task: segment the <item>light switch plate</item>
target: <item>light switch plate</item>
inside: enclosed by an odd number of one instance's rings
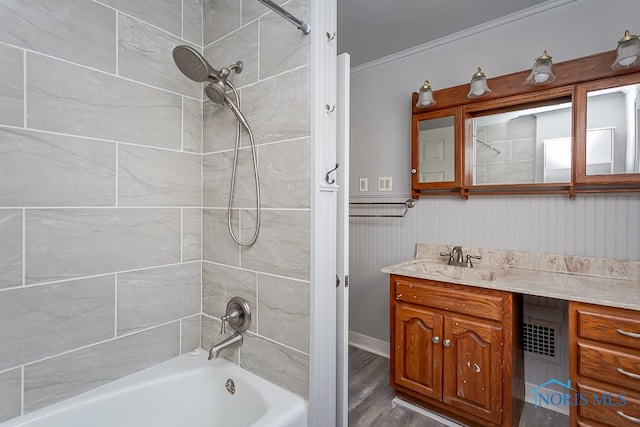
[[[378,177],[378,191],[392,191],[392,177]]]
[[[361,177],[359,181],[360,181],[359,187],[359,191],[362,192],[367,192],[368,190],[368,178],[364,177]]]

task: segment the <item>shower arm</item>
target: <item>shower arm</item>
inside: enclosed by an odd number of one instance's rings
[[[305,34],[309,34],[311,30],[309,24],[305,23],[304,21],[297,18],[282,8],[271,0],[257,0],[261,3],[272,10],[276,13],[290,22],[296,26],[300,30]]]

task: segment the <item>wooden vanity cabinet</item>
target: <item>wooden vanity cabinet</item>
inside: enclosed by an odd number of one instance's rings
[[[521,296],[506,292],[401,276],[392,275],[390,280],[391,302],[391,385],[401,397],[442,414],[462,421],[470,425],[514,426],[518,423],[524,397],[523,352],[517,342],[520,336]]]
[[[572,387],[577,395],[573,400],[578,403],[570,406],[571,426],[640,426],[640,314],[636,311],[575,302],[569,304],[570,354],[570,373]]]

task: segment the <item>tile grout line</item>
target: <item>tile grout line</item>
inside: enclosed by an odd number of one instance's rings
[[[117,316],[118,310],[118,273],[115,273],[114,282],[114,333],[113,338],[117,338],[118,336],[117,332],[118,330],[118,314]]]
[[[27,129],[27,51],[23,49],[23,128]]]
[[[119,77],[119,12],[117,9],[115,12],[115,75]]]
[[[115,143],[115,193],[114,191],[115,198],[114,203],[114,207],[117,208],[119,207],[119,179],[120,181],[119,172],[119,156],[120,154],[119,143]]]

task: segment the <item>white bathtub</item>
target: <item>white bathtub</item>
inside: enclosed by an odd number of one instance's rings
[[[307,425],[306,402],[301,398],[223,359],[208,361],[204,353],[198,356],[184,355],[105,385],[83,394],[4,423],[0,423],[1,427],[141,427],[232,426],[298,427]],[[224,386],[229,378],[235,383],[235,394],[230,394]]]

